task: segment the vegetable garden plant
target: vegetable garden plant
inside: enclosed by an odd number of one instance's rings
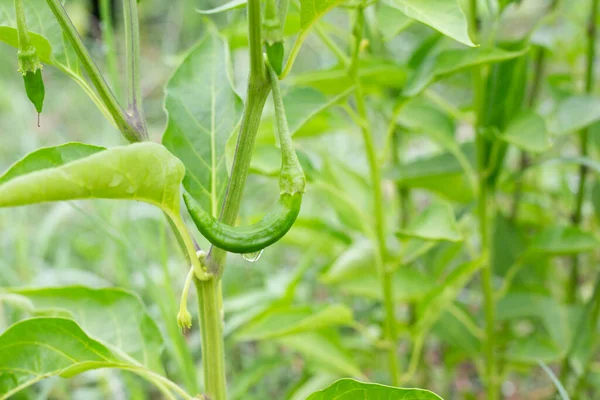
[[[600,143],[600,97],[596,96],[598,0],[297,0],[234,0],[226,4],[99,0],[100,32],[89,33],[76,0],[0,0],[1,83],[8,88],[0,97],[0,160],[8,165],[0,180],[0,399],[86,398],[245,399],[597,399],[600,395],[599,335],[600,291],[598,224],[600,220],[600,165],[595,159]],[[45,146],[18,159],[19,143],[40,135],[21,132],[46,129]],[[136,200],[128,215],[121,213],[125,204],[90,199]],[[36,204],[28,214],[10,208]],[[197,308],[188,309],[188,296],[197,296]],[[115,142],[118,131],[129,144]],[[23,116],[37,114],[36,125]]]

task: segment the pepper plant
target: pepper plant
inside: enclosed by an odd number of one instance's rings
[[[221,5],[178,2],[167,6],[129,0],[99,2],[99,33],[83,31],[74,0],[0,0],[0,53],[14,55],[7,70],[21,72],[21,98],[31,101],[43,130],[60,108],[55,100],[66,77],[81,88],[68,87],[74,98],[83,92],[97,110],[83,100],[62,116],[64,128],[76,123],[80,109],[91,122],[98,114],[130,144],[99,138],[90,122],[81,136],[96,144],[55,140],[13,162],[0,177],[0,208],[53,203],[40,225],[42,245],[13,227],[14,209],[0,214],[0,230],[14,246],[0,243],[0,398],[75,398],[90,378],[101,397],[189,399],[284,398],[294,399],[463,398],[595,398],[600,392],[597,360],[600,277],[597,271],[600,164],[595,161],[600,100],[595,94],[598,0],[567,1],[441,0],[235,0]],[[88,262],[90,274],[34,281],[28,262],[55,265],[65,262]],[[151,205],[153,218],[125,218],[105,202],[80,202],[93,199],[132,200]],[[66,202],[93,226],[86,232],[75,226],[69,238],[60,228]],[[161,47],[148,38],[154,20],[164,21]],[[166,127],[157,122],[156,98],[166,110]],[[1,135],[13,143],[24,135],[13,129]],[[96,244],[79,251],[89,234]],[[189,310],[188,297],[196,295],[198,306]],[[19,80],[3,72],[2,83]]]

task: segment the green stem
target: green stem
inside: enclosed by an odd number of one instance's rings
[[[261,0],[248,0],[247,6],[248,14],[250,61],[250,70],[245,107],[236,146],[232,168],[221,214],[221,221],[229,225],[234,225],[240,207],[243,191],[248,174],[256,136],[264,105],[270,89],[266,74],[262,51],[261,28]],[[203,365],[205,392],[213,400],[226,400],[226,384],[222,319],[221,317],[222,295],[220,289],[220,277],[223,272],[227,252],[212,246],[205,262],[216,277],[207,281],[194,280],[199,296],[199,313],[202,335]]]
[[[582,341],[584,334],[588,332],[585,325],[588,325],[592,335],[594,335],[598,322],[600,310],[600,273],[596,278],[596,280],[592,296],[588,301],[582,314],[579,318],[578,323],[574,332],[574,336],[570,343],[570,345],[561,371],[560,380],[564,382],[566,380],[569,369],[569,361],[576,349],[576,345]],[[586,379],[593,357],[589,357],[588,361],[584,365],[583,371],[578,380],[575,389],[574,400],[579,398],[578,394],[585,384]]]
[[[105,51],[105,55],[110,81],[117,97],[119,96],[119,79],[118,72],[117,51],[114,38],[114,28],[112,18],[112,0],[100,0],[100,13],[102,37]]]
[[[148,135],[143,110],[140,71],[140,38],[137,0],[123,0],[123,6],[124,28],[125,33],[126,53],[127,87],[127,97],[128,111],[131,116],[136,127],[139,131],[144,133],[147,138]]]
[[[226,400],[227,396],[227,389],[225,371],[225,359],[223,333],[223,321],[221,313],[222,308],[221,303],[220,279],[213,279],[206,281],[201,281],[195,277],[194,281],[198,295],[198,303],[200,320],[202,363],[202,369],[204,380],[204,393],[212,400]]]
[[[364,95],[358,72],[358,64],[360,53],[360,45],[362,38],[364,23],[363,7],[359,7],[357,11],[357,20],[354,30],[355,40],[354,49],[349,69],[349,74],[355,85],[355,98],[357,111],[362,121],[360,125],[368,161],[374,206],[374,220],[377,251],[376,262],[377,270],[381,283],[385,312],[385,338],[390,344],[388,355],[389,363],[389,372],[392,385],[397,386],[399,382],[399,368],[396,348],[397,334],[392,273],[386,270],[385,265],[386,254],[383,211],[383,200],[381,184],[381,174],[368,116]]]
[[[14,4],[16,16],[17,28],[18,49],[23,50],[28,49],[31,45],[29,33],[27,26],[23,0],[14,0]]]
[[[596,33],[597,31],[595,21],[598,11],[598,0],[592,0],[587,29],[588,44],[586,58],[587,56],[585,83],[585,93],[591,94],[594,84],[594,65],[595,55]],[[588,172],[588,167],[581,164],[579,172],[579,181],[575,206],[572,217],[572,223],[576,226],[580,226],[582,219],[582,212],[585,195]],[[572,259],[572,266],[570,276],[567,285],[567,303],[573,303],[576,301],[579,276],[579,257],[575,255]],[[587,157],[589,150],[589,129],[586,128],[580,132],[580,153],[581,157]]]
[[[486,386],[487,400],[494,400],[498,399],[495,345],[495,299],[493,287],[493,274],[490,261],[491,243],[491,228],[489,222],[494,213],[493,188],[489,185],[487,177],[486,142],[482,134],[478,132],[481,122],[485,101],[485,86],[481,68],[475,67],[472,72],[474,92],[474,109],[476,117],[475,127],[476,133],[476,143],[479,178],[477,213],[479,222],[482,264],[481,278],[486,337],[484,343]],[[478,36],[479,30],[479,24],[476,0],[469,0],[469,12],[470,26],[474,36]]]
[[[147,132],[139,131],[132,119],[121,106],[105,80],[99,69],[93,60],[76,29],[63,6],[59,0],[45,0],[72,46],[79,59],[82,63],[92,83],[98,92],[100,97],[114,120],[118,128],[128,141],[133,142],[148,140]]]

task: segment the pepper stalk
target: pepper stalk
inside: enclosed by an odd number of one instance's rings
[[[23,76],[26,93],[38,113],[38,127],[39,125],[39,115],[42,111],[45,94],[45,89],[42,77],[42,65],[36,49],[32,44],[27,26],[23,0],[15,0],[14,3],[17,23],[18,55],[18,70]]]

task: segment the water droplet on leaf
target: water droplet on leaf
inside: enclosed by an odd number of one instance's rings
[[[255,252],[242,254],[242,257],[246,260],[250,262],[254,262],[258,261],[261,256],[263,252],[263,250],[259,250],[261,251]]]

